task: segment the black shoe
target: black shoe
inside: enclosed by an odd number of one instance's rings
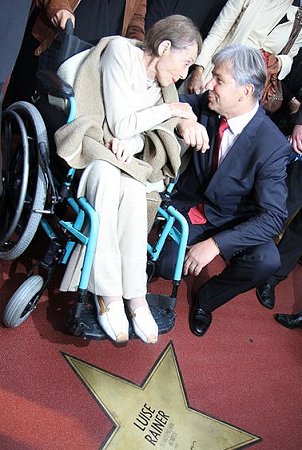
[[[274,293],[275,286],[268,282],[256,289],[256,294],[259,301],[263,306],[269,309],[273,309],[275,304],[275,291]]]
[[[212,314],[204,311],[197,305],[193,307],[190,313],[189,320],[190,330],[191,328],[192,333],[198,336],[202,336],[205,334],[209,327],[212,321]]]
[[[299,312],[301,313],[291,315],[289,314],[275,314],[274,316],[277,321],[284,326],[291,329],[298,328],[302,328],[302,312]]]

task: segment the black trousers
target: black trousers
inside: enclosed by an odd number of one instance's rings
[[[197,293],[196,300],[201,308],[206,312],[211,312],[229,301],[239,294],[247,291],[263,284],[280,266],[280,259],[278,250],[275,241],[271,240],[264,244],[248,248],[233,257],[228,261],[224,270],[219,274],[211,278],[204,284],[201,287]],[[171,240],[166,243],[157,267],[157,275],[171,280],[175,265],[177,249],[175,242]],[[189,222],[189,239],[188,246],[206,239],[217,232],[214,227],[208,224],[202,225],[191,225]]]
[[[294,268],[302,254],[302,210],[300,210],[292,221],[287,228],[283,236],[278,245],[279,252],[280,254],[281,264],[279,268],[272,277],[267,280],[270,284],[277,285],[281,281],[287,278],[290,273]]]
[[[288,212],[289,224],[286,228],[281,240],[278,245],[281,262],[280,268],[276,271],[272,277],[266,280],[275,286],[281,281],[285,279],[294,268],[302,253],[302,161],[295,161],[289,165],[287,178],[288,192],[287,206]]]

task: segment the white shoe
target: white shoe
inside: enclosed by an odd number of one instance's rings
[[[97,310],[97,316],[98,322],[106,334],[113,340],[119,343],[127,342],[129,338],[129,323],[125,313],[123,301],[114,301],[110,303],[107,308],[102,297],[95,295],[95,302]]]
[[[145,343],[156,343],[158,338],[158,327],[152,315],[148,306],[139,306],[131,313],[132,321],[135,334]]]

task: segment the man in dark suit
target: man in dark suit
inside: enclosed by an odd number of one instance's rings
[[[199,121],[184,119],[180,121],[177,131],[191,147],[189,164],[177,182],[174,203],[186,216],[189,224],[189,242],[184,264],[184,275],[190,274],[195,276],[220,253],[227,262],[226,268],[220,274],[209,279],[198,291],[190,313],[189,323],[192,332],[201,337],[210,326],[213,311],[236,296],[257,286],[279,268],[280,258],[274,239],[282,229],[286,216],[286,166],[291,145],[265,113],[259,102],[266,76],[266,71],[261,54],[256,50],[237,44],[221,50],[213,59],[214,66],[213,79],[206,85],[207,93],[199,95],[186,95],[181,99],[190,103]],[[168,279],[173,272],[175,245],[171,242],[165,247],[157,272]],[[216,137],[217,129],[221,131],[222,118],[228,127],[218,145]],[[206,152],[203,140],[204,126],[209,134],[210,147]]]
[[[275,288],[281,281],[286,279],[297,263],[302,254],[302,198],[301,194],[302,190],[302,159],[298,159],[290,164],[288,168],[288,174],[287,178],[288,190],[287,206],[289,223],[286,228],[278,245],[281,260],[281,264],[279,268],[266,282],[259,286],[256,291],[257,297],[260,303],[267,308],[273,309],[275,304]],[[291,136],[292,147],[299,156],[302,152],[302,105],[293,120],[294,126]],[[300,321],[297,322],[302,326],[302,316]],[[294,323],[296,323],[296,318],[294,318]]]

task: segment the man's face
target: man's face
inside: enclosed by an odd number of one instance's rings
[[[206,90],[209,90],[208,103],[209,108],[224,116],[228,119],[234,117],[243,113],[243,102],[245,86],[238,86],[232,75],[231,67],[226,63],[222,63],[215,66],[212,73],[213,77],[205,86]]]

